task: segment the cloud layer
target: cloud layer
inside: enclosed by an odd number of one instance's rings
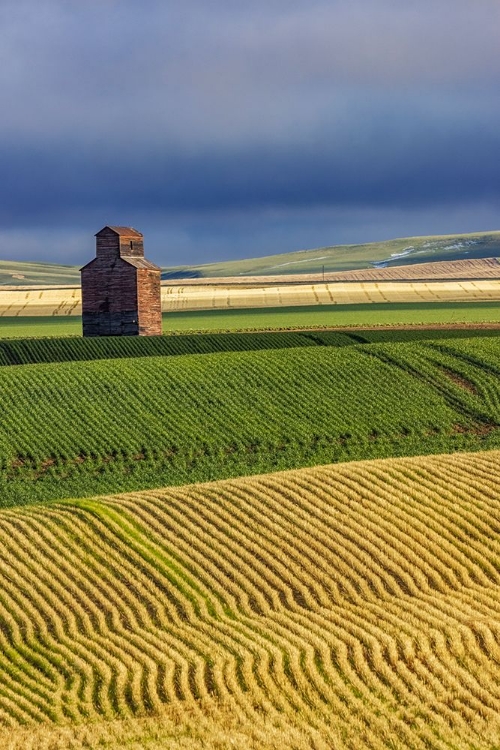
[[[497,0],[434,0],[411,4],[388,0],[323,1],[273,0],[236,3],[227,1],[119,0],[4,0],[0,7],[0,89],[3,105],[0,126],[0,236],[13,239],[2,244],[0,257],[32,258],[80,262],[87,259],[92,235],[105,223],[135,224],[145,233],[151,257],[163,263],[199,262],[405,234],[498,228],[500,129],[500,49],[498,41],[500,10]],[[66,252],[57,238],[68,237]]]

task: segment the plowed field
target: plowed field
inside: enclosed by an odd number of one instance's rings
[[[0,722],[8,731],[0,735],[1,747],[124,747],[126,736],[131,747],[201,747],[419,748],[492,748],[500,743],[500,452],[397,459],[329,466],[186,487],[0,511]],[[157,712],[160,718],[130,724],[131,718]],[[68,724],[68,729],[36,729],[40,725]],[[71,724],[94,721],[84,729],[71,730]]]

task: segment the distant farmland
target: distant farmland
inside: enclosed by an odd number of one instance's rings
[[[0,512],[0,610],[2,619],[0,665],[0,741],[11,750],[60,747],[130,747],[207,749],[235,746],[242,749],[288,747],[321,750],[372,748],[488,750],[500,744],[500,546],[498,526],[500,451],[356,463],[181,488],[66,502]]]
[[[165,277],[211,279],[215,277],[274,276],[284,278],[298,274],[335,274],[339,272],[354,271],[376,272],[376,268],[399,268],[439,262],[454,263],[473,261],[478,263],[500,257],[500,232],[495,231],[460,235],[410,237],[356,245],[337,245],[239,260],[210,263],[198,266],[178,266],[163,269]],[[79,267],[73,266],[13,261],[0,261],[0,286],[39,286],[46,287],[54,284],[74,286],[79,283]],[[357,280],[367,280],[366,275]],[[305,279],[310,283],[314,279]]]
[[[204,310],[220,310],[291,307],[297,306],[395,303],[500,301],[500,279],[484,279],[480,280],[469,280],[385,282],[349,282],[287,285],[275,286],[171,285],[162,285],[162,307],[164,312]],[[76,287],[30,290],[0,290],[0,317],[61,317],[81,315],[81,289]]]

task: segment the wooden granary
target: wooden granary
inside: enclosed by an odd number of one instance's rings
[[[83,336],[158,335],[162,334],[160,268],[144,258],[143,234],[130,227],[114,226],[106,226],[96,234],[96,258],[81,269],[83,332]]]

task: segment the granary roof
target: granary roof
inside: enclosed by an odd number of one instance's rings
[[[161,270],[160,267],[149,261],[143,257],[135,257],[122,255],[120,260],[122,260],[138,269]]]
[[[97,233],[96,236],[102,232],[106,230],[111,230],[116,234],[121,236],[132,237],[143,237],[143,234],[132,227],[118,226],[113,226],[107,225]]]

